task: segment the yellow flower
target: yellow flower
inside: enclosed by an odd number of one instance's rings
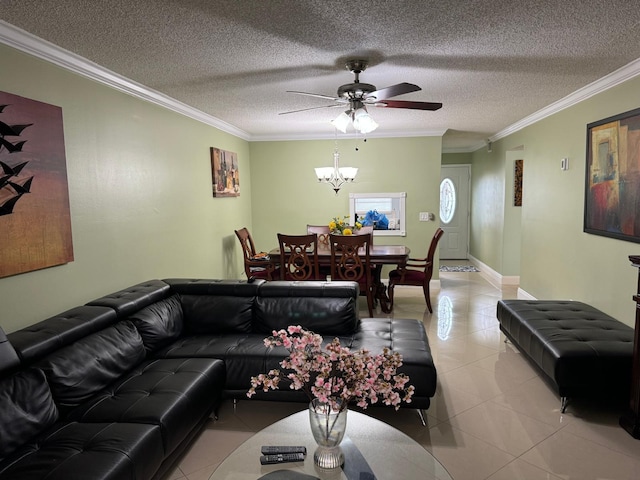
[[[339,222],[340,225],[344,225],[345,223],[343,219],[340,219]]]
[[[352,230],[349,228],[345,228],[343,231],[343,235],[352,235]]]
[[[361,227],[362,229],[362,224],[360,222],[356,222],[355,224],[355,228],[359,230]]]
[[[332,231],[336,229],[336,223],[335,221],[331,221],[329,224],[329,229]]]

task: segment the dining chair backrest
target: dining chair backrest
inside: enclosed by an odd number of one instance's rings
[[[331,254],[331,280],[354,281],[359,283],[360,289],[360,295],[367,295],[367,303],[370,316],[373,317],[373,287],[372,268],[370,260],[370,254],[371,234],[357,235],[336,235],[330,234],[329,239]]]
[[[278,233],[278,237],[280,256],[280,278],[284,280],[304,281],[305,280],[319,280],[318,251],[318,237],[315,233],[304,235],[287,235]]]
[[[268,258],[256,259],[256,250],[254,242],[250,233],[246,227],[234,231],[241,245],[243,252],[245,273],[248,279],[257,278],[262,278],[268,280],[272,280],[276,267],[272,261]]]
[[[246,227],[234,231],[239,240],[243,251],[244,259],[247,260],[252,260],[256,253],[255,245],[250,233]]]
[[[429,312],[433,312],[430,296],[430,283],[433,272],[433,262],[438,242],[445,232],[440,228],[438,228],[431,240],[426,258],[409,258],[405,265],[389,272],[389,279],[388,290],[391,307],[393,309],[394,299],[394,291],[396,285],[403,285],[422,286],[425,299]]]
[[[405,267],[410,270],[411,269],[421,269],[427,276],[428,274],[430,279],[433,268],[433,261],[435,253],[438,243],[444,232],[441,228],[438,228],[435,233],[431,240],[426,258],[409,258],[407,262]]]
[[[318,235],[318,243],[328,247],[330,230],[328,225],[313,225],[307,224],[307,233],[310,234],[314,233]]]

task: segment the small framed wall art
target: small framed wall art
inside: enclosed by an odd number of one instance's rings
[[[522,199],[523,177],[523,160],[519,159],[514,161],[514,201],[513,205],[520,207],[522,206]]]
[[[212,174],[213,197],[236,197],[240,195],[239,165],[237,153],[224,150],[217,148],[211,147],[210,151]]]

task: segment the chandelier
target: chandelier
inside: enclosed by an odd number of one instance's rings
[[[357,174],[358,168],[352,167],[339,167],[339,160],[340,156],[336,141],[336,143],[333,155],[334,160],[333,163],[333,167],[318,167],[314,169],[319,182],[323,182],[328,183],[337,195],[342,185],[348,182],[353,182]]]
[[[346,133],[347,128],[351,123],[356,131],[362,134],[366,134],[371,132],[378,128],[379,126],[369,114],[363,102],[359,100],[352,100],[350,109],[343,112],[335,118],[332,122],[336,129],[340,130],[341,132]]]

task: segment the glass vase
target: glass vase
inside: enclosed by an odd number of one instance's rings
[[[344,455],[339,445],[343,438],[345,433],[347,417],[347,409],[342,400],[337,400],[334,404],[322,402],[318,399],[313,399],[309,405],[309,415],[311,430],[315,440],[318,446],[314,453],[314,462],[318,467],[326,469],[339,468],[344,462]]]

